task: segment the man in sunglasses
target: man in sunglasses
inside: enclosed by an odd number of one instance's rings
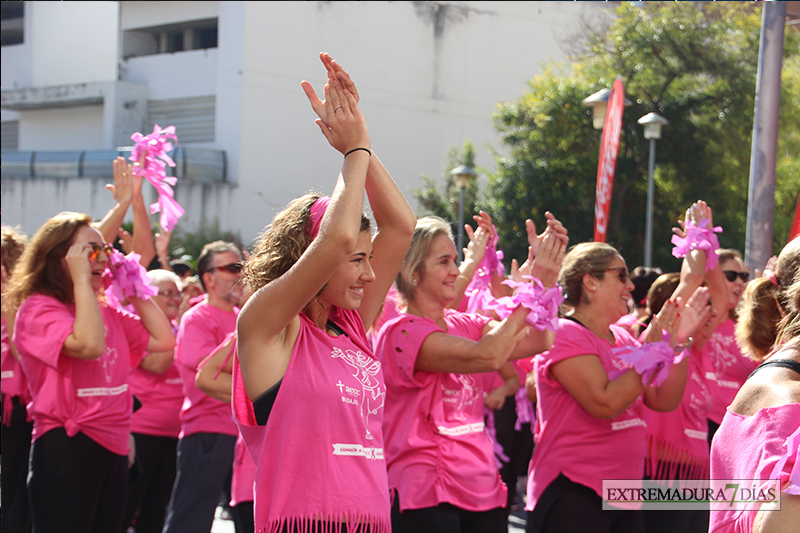
[[[235,442],[238,430],[232,418],[230,404],[209,397],[195,386],[195,377],[198,364],[228,337],[235,329],[239,301],[243,291],[241,282],[242,258],[238,249],[231,243],[216,241],[205,245],[198,259],[197,270],[201,284],[206,292],[205,300],[192,308],[182,317],[177,337],[175,360],[182,378],[185,398],[181,412],[182,428],[179,438],[177,472],[163,532],[210,531],[220,492],[229,493],[230,488],[224,486],[232,469]]]

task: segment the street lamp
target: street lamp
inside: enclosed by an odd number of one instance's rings
[[[466,165],[461,164],[449,172],[455,179],[456,188],[460,190],[459,213],[459,218],[457,238],[457,245],[458,261],[459,265],[463,259],[464,220],[464,213],[465,191],[470,182],[477,174],[473,169]]]
[[[651,267],[652,251],[652,229],[653,207],[654,183],[655,149],[655,141],[661,138],[661,128],[668,124],[668,120],[654,112],[651,112],[639,119],[638,123],[644,125],[644,138],[650,140],[648,174],[649,174],[648,183],[647,200],[645,245],[644,266]]]
[[[583,106],[592,107],[593,119],[593,128],[597,130],[603,130],[604,126],[607,108],[610,95],[611,89],[605,88],[589,96],[582,101]],[[625,107],[632,105],[632,101],[626,98],[625,97],[624,102]]]

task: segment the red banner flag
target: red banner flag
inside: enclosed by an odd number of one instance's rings
[[[610,205],[612,196],[614,175],[622,124],[622,119],[624,108],[624,90],[622,80],[618,77],[614,82],[610,93],[604,127],[601,140],[598,169],[596,192],[594,242],[605,242],[607,235]]]
[[[787,243],[792,241],[792,240],[800,235],[800,197],[798,197],[798,201],[795,212],[792,225],[790,229],[789,236]]]

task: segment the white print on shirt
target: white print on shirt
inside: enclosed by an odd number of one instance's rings
[[[384,459],[383,448],[366,447],[356,444],[333,444],[334,449],[333,454],[335,455],[348,456],[362,456],[368,459],[377,460]]]
[[[342,351],[339,347],[334,347],[331,354],[332,358],[340,358],[355,369],[354,378],[362,385],[362,390],[346,387],[340,382],[336,385],[342,395],[342,402],[358,405],[357,400],[344,395],[344,391],[353,396],[361,395],[360,410],[366,432],[365,438],[371,440],[374,438],[369,429],[369,415],[377,415],[378,411],[384,406],[385,392],[381,389],[379,380],[375,376],[380,372],[381,366],[379,362],[363,354],[359,351],[354,352],[350,350]]]
[[[467,416],[463,413],[467,407],[473,404],[478,397],[479,393],[474,377],[467,374],[454,374],[455,378],[461,385],[460,389],[449,389],[442,385],[443,401],[445,404],[452,403],[457,403],[453,415],[456,420],[467,421]]]
[[[736,364],[738,358],[736,354],[737,348],[734,337],[729,335],[725,335],[719,332],[714,332],[708,342],[708,352],[709,358],[713,365],[715,377],[718,378],[725,374],[727,368]]]
[[[10,344],[4,341],[1,344],[1,351],[4,358],[6,354],[7,354],[10,349]],[[7,338],[7,331],[5,322],[3,322],[1,328],[0,328],[3,340]]]
[[[106,381],[111,384],[113,373],[113,366],[118,357],[117,348],[109,347],[108,342],[108,328],[104,325],[105,336],[106,342],[106,346],[102,356],[103,367]]]
[[[698,385],[696,389],[690,394],[690,407],[700,414],[705,417],[712,404],[712,399],[704,380],[698,371],[691,370],[687,379],[690,379]],[[700,392],[696,392],[698,389]]]

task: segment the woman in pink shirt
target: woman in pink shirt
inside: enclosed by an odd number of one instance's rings
[[[138,366],[144,351],[163,351],[173,348],[174,338],[169,323],[153,302],[130,297],[139,318],[107,305],[102,301],[103,275],[108,260],[102,235],[94,228],[89,215],[64,212],[49,220],[39,229],[21,258],[4,301],[18,310],[14,338],[33,398],[29,406],[34,424],[28,483],[34,531],[118,531],[122,519],[128,475],[128,447],[131,424],[132,398],[128,386],[128,369]]]
[[[176,458],[178,438],[181,428],[179,415],[184,399],[182,380],[173,359],[173,349],[158,353],[146,353],[138,367],[132,369],[129,377],[131,393],[138,399],[140,407],[134,411],[132,419],[132,434],[135,441],[136,463],[129,481],[127,502],[121,532],[125,533],[131,526],[136,533],[159,532],[163,529],[165,515],[176,473]],[[152,285],[158,288],[158,293],[152,299],[170,322],[174,333],[178,330],[177,320],[182,298],[180,290],[180,280],[174,272],[158,269],[147,272]]]
[[[645,456],[645,424],[642,405],[663,412],[678,407],[685,386],[688,359],[670,367],[668,376],[659,387],[650,386],[621,355],[640,344],[625,329],[614,324],[626,313],[632,285],[623,257],[612,247],[603,243],[580,243],[565,256],[559,277],[559,284],[566,293],[565,305],[571,309],[561,320],[551,349],[535,357],[538,423],[535,435],[536,443],[529,471],[527,531],[545,532],[556,531],[643,532],[643,516],[639,511],[603,512],[601,495],[603,479],[642,479]],[[676,302],[668,301],[661,313],[651,321],[651,341],[660,340],[663,325],[674,340],[678,323]]]
[[[460,273],[456,263],[457,254],[449,223],[437,217],[426,217],[417,222],[413,240],[395,284],[406,305],[404,313],[384,325],[377,337],[376,348],[384,368],[387,389],[383,430],[385,436],[389,486],[393,494],[392,527],[393,532],[481,533],[506,532],[506,489],[498,472],[492,443],[484,427],[482,373],[498,370],[510,358],[528,357],[548,348],[552,337],[550,332],[526,328],[527,309],[519,307],[505,320],[499,323],[485,316],[458,312],[446,307],[457,297],[456,282]],[[566,230],[552,218],[550,228],[533,242],[540,245],[538,258],[532,265],[532,274],[548,286],[553,286],[566,245]]]
[[[255,492],[255,530],[269,532],[330,531],[384,533],[390,532],[389,501],[381,428],[385,390],[381,368],[368,345],[365,326],[374,322],[411,239],[415,219],[399,188],[371,150],[369,133],[358,105],[358,94],[348,74],[326,54],[319,54],[328,74],[324,102],[319,100],[309,82],[301,83],[317,116],[316,121],[329,143],[345,157],[331,198],[308,194],[291,202],[268,226],[245,268],[246,285],[255,292],[239,314],[237,329],[238,344],[233,376],[233,410],[242,435],[256,465]],[[378,228],[374,241],[362,211],[365,191]]]
[[[713,440],[711,452],[711,479],[779,480],[780,488],[780,510],[761,510],[757,504],[745,509],[730,509],[729,504],[712,511],[709,531],[713,533],[757,533],[777,531],[795,531],[800,520],[800,239],[795,239],[786,246],[779,257],[774,271],[768,270],[762,278],[752,281],[745,292],[740,322],[736,329],[737,340],[762,362],[746,381],[729,407]],[[772,352],[763,353],[772,337]]]

